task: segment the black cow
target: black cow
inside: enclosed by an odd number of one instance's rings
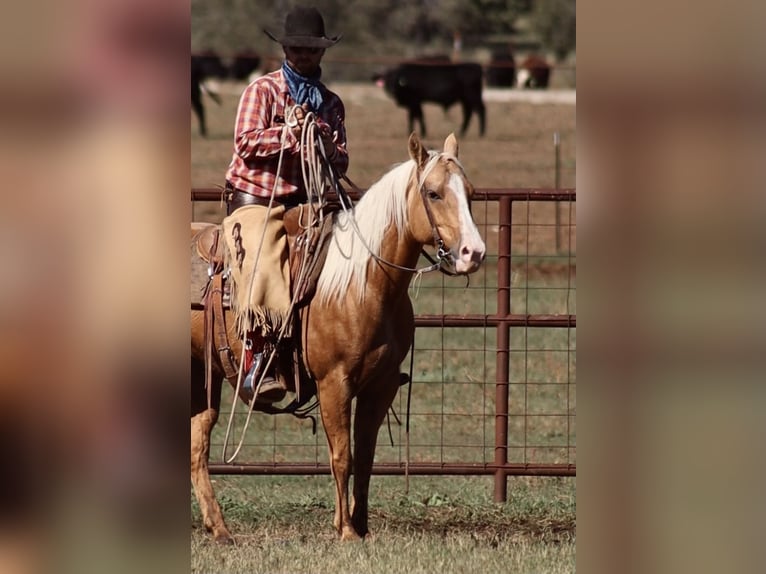
[[[490,62],[487,67],[486,78],[486,82],[488,86],[513,88],[516,74],[513,52],[508,47],[499,47],[492,51]]]
[[[202,54],[192,55],[190,68],[191,82],[191,106],[198,119],[200,133],[203,137],[207,137],[207,131],[202,94],[204,92],[220,105],[221,101],[220,96],[216,93],[206,88],[205,83],[206,78],[211,77],[225,77],[227,72],[221,61],[220,57],[210,51]]]
[[[233,59],[229,68],[230,75],[233,79],[240,80],[248,80],[251,74],[257,70],[260,64],[261,60],[260,56],[256,53],[251,51],[245,51],[236,54]]]
[[[434,62],[405,62],[375,78],[395,100],[398,106],[407,108],[409,112],[409,132],[413,131],[416,118],[420,123],[420,132],[422,137],[427,136],[422,109],[422,102],[431,102],[439,104],[446,110],[459,101],[462,105],[464,118],[460,134],[464,136],[473,112],[477,113],[480,123],[480,133],[483,137],[485,130],[485,108],[482,98],[483,76],[482,66],[475,63],[449,63],[438,60]]]

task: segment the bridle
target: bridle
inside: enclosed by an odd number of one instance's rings
[[[458,275],[456,272],[443,268],[440,262],[445,261],[454,269],[455,263],[454,258],[449,250],[445,249],[445,245],[434,219],[433,213],[429,202],[427,196],[424,183],[421,183],[419,189],[424,208],[432,231],[432,235],[434,239],[434,245],[436,249],[436,260],[431,259],[430,255],[424,250],[422,252],[432,262],[432,266],[437,265],[440,271],[448,275]]]
[[[357,186],[344,174],[339,176],[332,165],[327,159],[320,139],[317,146],[330,172],[330,179],[344,211],[348,217],[354,231],[373,259],[380,263],[399,270],[415,273],[419,275],[438,270],[449,276],[455,276],[460,274],[443,266],[445,262],[454,268],[454,259],[450,251],[445,248],[445,243],[440,234],[426,193],[424,180],[419,183],[419,192],[430,227],[436,251],[435,259],[422,249],[422,253],[432,264],[422,268],[412,268],[396,264],[380,257],[369,248],[357,226],[352,211],[353,206],[350,198],[338,179],[342,179],[350,185],[357,193],[362,194],[362,190]]]

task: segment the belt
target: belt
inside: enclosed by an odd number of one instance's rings
[[[225,188],[225,199],[227,203],[227,214],[231,214],[232,212],[240,207],[248,205],[260,205],[265,207],[269,206],[270,198],[259,196],[234,188],[231,184],[227,182]],[[287,208],[296,207],[303,202],[294,196],[285,196],[281,197],[275,196],[273,199],[273,205],[283,205]]]

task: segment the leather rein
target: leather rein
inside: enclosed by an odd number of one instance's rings
[[[422,248],[421,252],[432,265],[419,269],[402,266],[383,259],[369,249],[360,234],[352,217],[350,219],[359,238],[375,260],[390,267],[409,272],[420,274],[438,270],[447,276],[456,276],[460,274],[443,267],[443,261],[454,267],[454,260],[450,252],[445,248],[445,244],[439,232],[430,206],[426,194],[425,187],[420,184],[419,191],[432,232],[436,249],[435,259]],[[360,195],[365,193],[344,174],[338,176],[332,168],[332,182],[344,211],[350,216],[349,212],[352,207],[352,203],[350,198],[343,187],[339,184],[338,179],[342,179],[350,185],[354,191]],[[320,143],[320,151],[324,156],[324,150]]]

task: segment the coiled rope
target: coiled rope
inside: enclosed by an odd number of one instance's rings
[[[320,205],[324,202],[324,188],[323,161],[327,161],[325,151],[322,145],[315,114],[308,111],[305,117],[299,145],[301,157],[302,175],[308,201],[309,213],[313,213],[313,203],[318,201]],[[242,448],[247,430],[262,383],[276,355],[276,350],[284,337],[290,321],[284,321],[277,337],[277,341],[260,373],[258,381],[248,405],[248,410],[239,441],[231,457],[226,457],[237,401],[243,378],[247,335],[245,330],[242,335],[242,353],[240,358],[238,375],[222,449],[222,459],[228,464],[235,460]],[[276,183],[281,173],[288,131],[295,127],[299,122],[296,113],[297,105],[288,109],[285,125],[282,129],[280,150],[274,187],[269,198],[266,219],[268,219],[274,202]],[[264,226],[255,259],[253,268],[257,269],[265,238],[266,226]],[[248,300],[251,298],[254,284],[255,271],[248,285]],[[293,296],[286,316],[291,316],[295,305],[295,299]],[[306,265],[301,265],[302,274],[298,279],[298,284],[305,279]],[[308,228],[309,235],[315,231],[309,223]],[[324,215],[318,209],[321,222]],[[304,264],[308,255],[307,250],[304,254]],[[320,147],[322,158],[316,151]]]

